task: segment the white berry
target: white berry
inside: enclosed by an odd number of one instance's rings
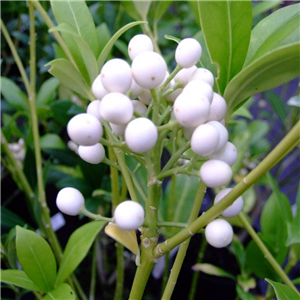
[[[224,119],[226,115],[227,111],[227,105],[225,99],[220,95],[216,93],[214,93],[213,98],[211,104],[211,108],[210,113],[207,120],[210,121],[220,121]]]
[[[244,202],[243,203],[243,198],[240,196],[228,207],[222,212],[222,216],[226,218],[231,218],[239,214],[242,210]],[[232,189],[231,188],[227,188],[222,190],[215,196],[214,203],[215,204],[222,200]]]
[[[219,142],[215,150],[216,152],[221,150],[225,145],[228,141],[228,132],[225,126],[220,123],[221,122],[215,121],[211,121],[206,123],[214,127],[218,130],[219,134],[220,137]]]
[[[214,77],[210,70],[203,68],[197,68],[192,74],[190,77],[189,81],[196,80],[201,80],[207,82],[212,88],[214,84]]]
[[[132,63],[131,70],[132,68],[132,75],[137,84],[147,89],[152,89],[157,87],[164,81],[167,70],[167,66],[165,61],[162,56],[155,52],[147,51],[139,54],[135,57]]]
[[[140,101],[136,100],[131,100],[132,103],[134,108],[134,112],[135,112],[141,115],[145,115],[147,111],[147,108],[145,104]]]
[[[91,101],[89,105],[87,107],[87,113],[93,115],[100,121],[101,121],[100,109],[100,105],[101,101],[99,100],[93,100],[95,101]]]
[[[200,169],[200,176],[203,181],[207,186],[212,188],[217,187],[221,187],[228,184],[230,181],[232,177],[232,171],[229,165],[222,161],[218,160],[211,160],[204,162]]]
[[[142,87],[137,84],[133,78],[132,77],[132,82],[131,86],[129,90],[129,94],[128,94],[131,99],[135,99],[136,98],[140,95],[142,91]]]
[[[146,105],[149,105],[151,103],[152,97],[151,93],[150,93],[149,89],[147,89],[143,88],[139,96],[138,97],[139,100]]]
[[[126,126],[128,125],[126,124],[116,124],[109,122],[111,123],[109,123],[114,134],[119,137],[123,135],[124,135]]]
[[[192,67],[183,69],[178,72],[175,76],[174,78],[175,82],[179,82],[184,86],[189,82],[190,78],[194,72],[197,68],[194,64]]]
[[[59,191],[56,198],[56,204],[59,210],[64,213],[68,215],[74,216],[79,214],[84,206],[84,198],[80,191],[74,188],[70,187],[66,187]]]
[[[125,95],[121,93],[109,93],[101,100],[100,111],[101,117],[105,120],[112,123],[121,125],[129,122],[133,115],[133,105],[130,99]]]
[[[143,52],[149,51],[153,51],[153,44],[151,40],[147,35],[143,34],[137,34],[139,35],[135,35],[129,42],[128,47],[128,53],[131,60],[135,60],[133,59],[139,54]]]
[[[176,99],[174,103],[174,114],[177,120],[182,126],[187,127],[194,127],[199,125],[205,122],[209,113],[210,109],[210,104],[208,100],[205,96],[196,93],[192,93],[188,94],[183,91]]]
[[[209,84],[202,80],[192,80],[194,81],[191,81],[184,87],[183,92],[186,93],[195,93],[203,95],[205,95],[211,104],[213,97],[213,90],[211,86]]]
[[[201,56],[202,52],[202,48],[198,41],[192,38],[184,38],[178,45],[175,52],[175,57],[176,63],[180,66],[184,68],[189,68],[196,64],[199,60]]]
[[[226,220],[220,219],[216,219],[211,222],[206,226],[205,231],[205,236],[208,243],[212,246],[216,248],[222,248],[227,246],[232,242],[233,236],[233,231],[232,227]]]
[[[236,162],[238,155],[235,145],[230,142],[227,142],[224,147],[220,150],[211,154],[209,157],[211,159],[215,159],[220,160],[225,162],[230,166],[231,166]]]
[[[99,143],[96,144],[91,146],[79,146],[78,151],[79,156],[85,161],[90,163],[93,164],[98,164],[104,159],[105,155],[105,151],[103,145]]]
[[[102,68],[101,73],[101,77],[102,83],[105,89],[110,92],[126,93],[130,89],[132,81],[131,69],[129,64],[124,60],[118,58],[114,58],[106,62]]]
[[[214,152],[215,149],[219,142],[219,131],[212,126],[207,124],[202,124],[196,128],[192,135],[191,142],[191,147],[194,152],[201,156],[206,156]]]
[[[153,122],[146,118],[142,117],[133,120],[129,122],[125,130],[125,140],[129,148],[133,151],[137,153],[144,153],[150,150],[156,143],[158,135],[157,129]]]
[[[102,83],[101,76],[101,74],[97,76],[92,85],[92,89],[91,87],[93,93],[96,98],[96,99],[101,100],[108,92],[104,87]]]
[[[86,146],[90,146],[96,144],[101,138],[103,133],[103,129],[101,124],[99,120],[94,116],[86,113],[82,113],[75,116],[68,122],[67,129],[68,134],[71,140],[75,142],[76,144]]]
[[[126,200],[128,201],[121,202],[116,208],[114,212],[114,220],[118,227],[126,231],[135,230],[139,228],[143,225],[145,215],[143,207],[138,203],[130,200]]]

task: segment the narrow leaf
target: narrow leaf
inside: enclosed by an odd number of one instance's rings
[[[54,99],[54,95],[59,85],[59,80],[58,80],[55,78],[50,78],[44,82],[38,92],[36,100],[37,106],[45,105],[49,105]]]
[[[228,116],[230,116],[239,106],[245,100],[251,96],[256,94],[276,87],[288,82],[293,79],[299,76],[300,52],[300,43],[285,46],[277,49],[262,56],[246,67],[230,81],[225,91],[224,96],[227,102],[228,108]]]
[[[115,33],[102,51],[100,56],[99,57],[97,63],[100,71],[109,53],[117,39],[125,32],[129,29],[133,27],[138,25],[148,23],[144,21],[136,21],[138,22],[133,22],[126,25],[119,30]],[[127,1],[122,1],[125,2]]]
[[[145,1],[132,1],[136,9],[136,10],[141,17],[142,20],[146,20],[147,18],[148,13],[151,3],[151,1],[147,1],[143,0]]]
[[[106,222],[98,221],[94,221],[96,222],[91,222],[84,225],[77,229],[70,237],[66,246],[64,253],[58,272],[56,281],[55,286],[57,286],[65,281],[69,276],[78,266],[87,254],[95,238]]]
[[[24,289],[35,291],[41,291],[26,274],[24,271],[20,270],[1,270],[1,282],[14,285],[20,287]]]
[[[86,3],[84,0],[79,0],[75,1],[69,0],[64,1],[51,1],[53,12],[58,25],[62,23],[66,23],[70,25],[84,41],[88,44],[94,55],[96,58],[99,54],[99,47],[97,35],[95,25],[92,16]],[[67,37],[66,39],[67,45],[71,37]],[[65,37],[63,33],[64,40]]]
[[[134,5],[133,1],[122,1],[120,2],[126,12],[129,16],[135,20],[140,20],[141,18],[141,17],[136,8]]]
[[[300,4],[296,4],[287,6],[276,11],[264,19],[259,23],[255,27],[252,31],[251,38],[246,60],[245,65],[248,65],[260,56],[268,52],[268,51],[275,50],[279,45],[283,46],[282,42],[290,35],[293,34],[293,40],[288,40],[287,38],[288,43],[299,42],[299,18]]]
[[[201,263],[203,264],[197,264],[192,267],[193,270],[196,271],[200,271],[207,274],[222,277],[226,277],[235,280],[235,277],[229,273],[220,268],[215,266],[211,264],[205,263]]]
[[[256,17],[261,14],[269,11],[270,10],[275,8],[279,6],[283,1],[262,1],[260,2],[256,1],[252,11],[252,14],[253,18]]]
[[[51,67],[48,72],[60,80],[60,82],[73,91],[85,97],[90,93],[90,89],[80,73],[79,72],[68,60],[64,59],[57,59],[48,63]]]
[[[72,289],[68,284],[63,283],[43,297],[41,300],[74,300],[76,299],[76,295]]]
[[[126,231],[121,229],[114,223],[109,223],[105,228],[105,233],[109,236],[123,245],[133,253],[138,256],[140,252],[139,249],[137,241],[136,232],[134,231]]]
[[[1,77],[1,92],[4,98],[8,104],[16,110],[18,111],[29,112],[29,110],[28,101],[26,96],[16,84],[11,80],[5,77]]]
[[[278,300],[295,300],[300,298],[300,294],[296,292],[291,288],[283,284],[267,279],[265,280],[270,283],[274,289],[275,292]]]
[[[34,283],[41,291],[48,292],[54,287],[54,283],[56,278],[56,261],[53,253],[48,243],[40,236],[34,232],[23,228],[17,225],[17,234],[16,239],[17,255],[20,263],[23,269],[26,274]]]
[[[161,18],[171,5],[174,2],[172,1],[159,1],[155,2],[152,2],[158,5],[155,8],[154,22],[158,22],[160,18]],[[152,8],[151,9],[152,11]]]
[[[198,1],[201,25],[212,62],[218,64],[218,76],[216,80],[218,87],[218,93],[223,94],[227,84],[241,69],[245,60],[250,39],[252,20],[252,13],[251,1],[225,1]]]

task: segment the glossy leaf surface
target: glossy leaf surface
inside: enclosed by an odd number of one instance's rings
[[[101,221],[95,221],[86,224],[77,229],[70,237],[66,246],[62,260],[59,269],[55,286],[59,285],[59,284],[64,282],[77,267],[81,262],[84,258],[89,250],[95,238],[104,225],[105,223]]]
[[[26,274],[34,283],[41,291],[48,292],[54,287],[54,283],[56,278],[56,261],[53,253],[48,243],[40,236],[34,232],[30,230],[25,229],[17,225],[17,234],[16,239],[17,255],[20,263],[23,269]]]
[[[20,270],[14,270],[10,269],[12,270],[1,270],[1,282],[14,285],[28,290],[37,291],[41,291],[26,274],[24,271]]]
[[[212,61],[218,65],[218,76],[217,78],[218,92],[223,95],[226,86],[229,82],[241,69],[244,63],[246,56],[250,39],[252,19],[252,13],[251,1],[199,1],[198,3],[202,30],[204,34],[208,50]]]
[[[275,292],[278,300],[292,300],[299,299],[300,297],[299,292],[298,294],[291,288],[281,283],[276,282],[269,279],[266,279],[266,281],[270,283],[274,289]]]

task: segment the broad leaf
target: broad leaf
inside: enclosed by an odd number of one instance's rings
[[[57,286],[65,281],[70,275],[78,266],[87,254],[95,238],[106,222],[100,221],[95,221],[86,224],[77,229],[70,237],[66,246],[64,253],[58,272],[56,281],[54,286]]]
[[[51,1],[53,12],[58,25],[62,23],[66,23],[70,25],[83,40],[88,44],[92,52],[96,58],[99,54],[99,47],[97,35],[95,25],[92,16],[86,3],[84,0],[80,0],[76,1],[67,0],[65,1]],[[73,42],[69,35],[66,40],[63,32],[63,36],[68,45],[74,45],[74,40]],[[71,46],[69,49],[73,55],[73,50]]]
[[[168,182],[163,198],[158,205],[160,205],[159,209],[160,217],[162,221],[175,222],[181,222],[186,223],[190,215],[193,204],[197,191],[199,183],[199,178],[195,177],[192,177],[182,174],[176,176]],[[172,235],[180,230],[179,228],[171,227],[165,227],[161,229],[163,234],[168,237]]]
[[[104,49],[102,51],[100,56],[99,57],[97,63],[100,71],[106,59],[114,44],[118,39],[121,35],[129,29],[133,27],[138,25],[148,23],[144,21],[136,21],[138,22],[133,22],[126,25],[117,31],[112,37],[106,45]],[[128,2],[126,1],[121,1],[124,2]]]
[[[1,206],[1,225],[2,231],[4,227],[5,228],[10,229],[16,226],[17,225],[23,226],[25,225],[25,221],[16,214],[10,210],[3,206]]]
[[[12,284],[19,287],[29,290],[36,291],[41,291],[34,283],[26,274],[24,271],[20,270],[1,270],[1,282],[7,283],[8,284]]]
[[[293,79],[299,76],[300,52],[300,44],[296,43],[287,46],[281,47],[262,56],[246,67],[230,81],[225,91],[224,96],[227,102],[228,108],[228,117],[248,98],[253,95],[276,87],[288,82]]]
[[[283,1],[262,1],[260,2],[258,1],[253,3],[255,4],[253,8],[252,13],[253,18],[254,18],[263,13],[265,13],[279,6],[282,2]]]
[[[17,226],[17,235],[16,239],[17,253],[19,261],[23,269],[26,274],[34,283],[41,291],[46,292],[50,291],[54,287],[54,283],[56,278],[56,261],[53,253],[48,243],[40,236],[34,232]]]
[[[47,65],[50,65],[49,73],[51,74],[60,80],[60,82],[66,86],[73,91],[85,97],[87,97],[90,92],[90,88],[89,87],[79,72],[73,65],[72,63],[65,59],[57,59],[48,63]]]
[[[218,64],[218,75],[217,80],[218,92],[223,95],[225,88],[230,81],[241,69],[244,63],[246,56],[250,39],[252,20],[252,12],[251,1],[225,1],[198,1],[201,25],[212,62]]]
[[[300,298],[300,294],[296,292],[290,287],[280,283],[272,281],[273,280],[267,279],[265,280],[270,283],[274,289],[275,292],[278,300],[295,300]]]
[[[200,263],[202,264],[197,264],[192,267],[193,270],[196,271],[200,271],[207,274],[222,277],[226,277],[235,280],[235,277],[229,273],[222,269],[213,265],[206,263]]]
[[[54,99],[54,95],[59,85],[59,80],[58,80],[55,78],[50,78],[44,82],[38,92],[36,100],[37,106],[45,105],[49,105]]]
[[[60,285],[50,292],[45,296],[40,300],[74,300],[76,299],[76,295],[72,289],[68,284],[64,283]]]
[[[248,65],[256,59],[270,51],[272,51],[281,46],[292,43],[299,42],[299,20],[300,4],[296,4],[294,5],[290,5],[276,11],[272,14],[265,18],[252,30],[250,43],[245,65]]]
[[[15,83],[11,80],[5,77],[1,77],[1,92],[4,98],[8,104],[16,110],[18,111],[27,112],[29,113],[29,107],[27,97]]]
[[[88,81],[90,85],[91,85],[94,79],[95,79],[99,72],[98,71],[97,62],[95,57],[91,49],[84,39],[76,33],[70,25],[66,23],[62,23],[58,26],[53,28],[51,28],[50,32],[56,31],[60,31],[61,32],[68,36],[69,35],[73,36],[74,40],[77,45],[78,49],[80,53],[84,63],[84,67],[85,71],[83,73],[81,68],[78,69],[81,73],[84,77],[87,71],[88,77]]]

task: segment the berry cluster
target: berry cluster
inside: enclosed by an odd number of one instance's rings
[[[161,55],[153,51],[153,45],[151,40],[147,35],[139,34],[131,39],[128,45],[128,53],[131,60],[131,66],[127,61],[117,58],[108,60],[103,66],[100,73],[92,84],[92,91],[96,99],[89,104],[86,112],[75,116],[68,123],[67,130],[69,137],[78,147],[78,154],[83,160],[96,165],[105,159],[105,151],[101,141],[104,123],[109,126],[110,130],[128,147],[129,151],[138,154],[146,153],[156,145],[158,138],[158,125],[150,117],[149,113],[154,100],[154,93],[159,90],[164,102],[174,109],[167,121],[175,121],[178,127],[183,129],[185,138],[190,142],[191,148],[195,154],[209,159],[202,164],[200,171],[200,177],[207,186],[213,188],[225,186],[231,181],[232,173],[231,167],[237,159],[237,151],[235,146],[228,141],[228,132],[224,124],[224,120],[227,110],[225,98],[213,91],[214,81],[214,76],[208,69],[195,67],[202,54],[202,48],[198,41],[192,38],[183,39],[178,45],[175,52],[176,69],[170,74],[167,69],[167,64]],[[117,224],[122,230],[133,230],[143,225],[144,218],[144,210],[138,203],[131,201],[125,201],[116,208],[114,217]],[[223,220],[215,220],[206,226],[206,237],[209,243],[216,247],[225,246],[231,241],[233,233],[230,224]],[[76,208],[66,209],[69,203],[62,205],[61,194],[57,196],[57,205],[62,211],[70,214],[79,213],[82,206],[82,198],[75,195],[73,190],[64,190],[66,200],[72,197],[77,200]],[[242,209],[243,201],[239,199],[222,213],[224,217],[231,217],[235,215]],[[217,195],[215,202],[219,201],[231,189],[224,189]],[[221,242],[218,234],[226,237]]]

